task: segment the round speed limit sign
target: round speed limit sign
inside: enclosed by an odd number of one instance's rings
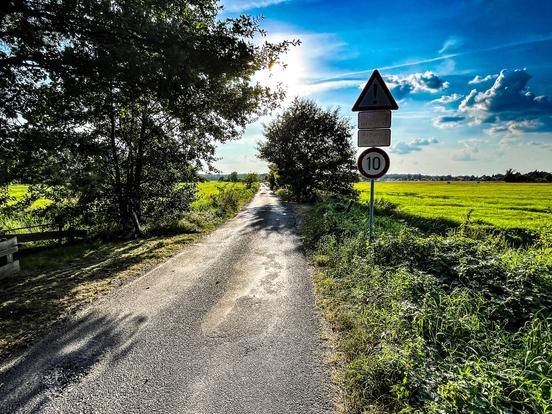
[[[373,147],[362,152],[358,159],[358,168],[360,173],[367,178],[372,179],[380,178],[386,174],[390,165],[390,159],[386,152],[379,148]]]

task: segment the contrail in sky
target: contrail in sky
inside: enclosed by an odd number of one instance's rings
[[[463,52],[448,54],[431,58],[424,59],[411,62],[407,62],[378,68],[380,70],[389,70],[413,66],[426,63],[431,63],[461,56],[486,52],[512,47],[535,43],[548,41],[552,40],[552,33],[545,35],[535,36],[521,41],[504,44],[481,49]],[[326,81],[346,78],[347,77],[371,73],[375,68],[353,72],[344,73],[333,77],[326,78],[320,81]]]

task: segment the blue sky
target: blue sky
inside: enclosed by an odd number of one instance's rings
[[[379,69],[401,108],[393,113],[390,173],[459,174],[493,174],[512,168],[523,172],[536,169],[552,171],[552,1],[389,1],[245,0],[225,0],[223,17],[233,17],[243,13],[264,16],[263,26],[268,32],[268,40],[301,39],[302,43],[282,58],[287,68],[278,67],[269,72],[259,73],[257,79],[268,84],[282,83],[287,89],[286,103],[295,96],[309,97],[325,107],[340,107],[343,116],[349,116],[356,127],[356,116],[350,110],[373,69]],[[266,171],[266,163],[256,158],[256,142],[262,139],[262,124],[271,121],[268,116],[247,128],[243,139],[219,147],[217,167],[224,172]]]

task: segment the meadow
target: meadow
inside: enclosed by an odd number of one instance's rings
[[[249,199],[252,195],[243,183],[236,183],[211,181],[197,183],[196,200],[192,203],[191,208],[192,212],[202,212],[213,211],[217,210],[216,203],[217,197],[222,197],[221,190],[226,194],[231,194],[235,199],[232,203],[234,207]],[[45,222],[36,214],[36,211],[49,205],[52,201],[42,198],[35,201],[28,207],[14,216],[4,216],[0,213],[0,228],[6,229],[23,227],[27,225],[42,224]],[[16,202],[22,200],[28,193],[29,185],[23,184],[13,184],[8,187],[8,193]]]
[[[197,199],[173,228],[150,229],[143,238],[128,240],[105,240],[95,237],[73,244],[57,246],[21,257],[21,273],[1,280],[0,299],[0,360],[29,345],[56,322],[129,280],[139,276],[159,263],[177,253],[184,247],[237,213],[257,192],[258,183],[248,189],[243,183],[205,182],[198,184]],[[9,192],[20,198],[26,194],[27,185],[10,186]],[[34,208],[40,208],[41,203],[32,206],[25,216],[32,216]],[[11,223],[18,222],[11,217]]]
[[[375,241],[368,243],[368,184],[357,184],[361,197],[358,201],[337,197],[324,198],[313,207],[302,228],[305,245],[316,267],[315,280],[318,302],[333,331],[336,378],[341,389],[340,410],[345,413],[551,413],[552,408],[552,217],[550,206],[552,185],[540,184],[377,182]],[[510,235],[529,230],[532,236],[519,243]]]
[[[375,182],[375,197],[397,205],[401,212],[411,215],[431,219],[447,219],[457,223],[464,223],[469,213],[472,223],[486,224],[505,229],[516,228],[531,230],[537,230],[552,224],[552,184],[489,182],[442,182]],[[366,182],[356,184],[355,188],[361,192],[360,197],[360,202],[368,202],[370,193],[370,184]]]

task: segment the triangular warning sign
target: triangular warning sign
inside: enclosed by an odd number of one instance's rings
[[[353,112],[372,110],[383,110],[387,109],[394,110],[398,109],[398,105],[392,95],[385,83],[378,70],[374,70],[371,76],[354,105],[352,109]]]

